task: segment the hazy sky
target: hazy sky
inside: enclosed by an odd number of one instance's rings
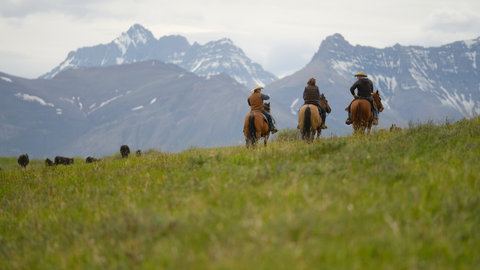
[[[34,78],[48,72],[66,58],[68,52],[82,47],[108,43],[137,22],[151,31],[156,38],[171,34],[182,34],[192,43],[196,41],[202,44],[225,37],[232,39],[235,44],[243,49],[250,58],[278,76],[288,75],[307,64],[324,38],[337,32],[342,34],[349,43],[384,48],[398,43],[405,45],[438,46],[458,40],[472,39],[480,36],[480,0],[363,0],[357,1],[335,0],[297,0],[293,1],[271,0],[246,0],[238,1],[216,0],[49,0],[0,0],[0,71],[21,77]]]

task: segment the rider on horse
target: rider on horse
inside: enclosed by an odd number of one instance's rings
[[[378,126],[378,111],[372,97],[373,88],[373,84],[371,80],[367,76],[363,71],[358,73],[353,76],[357,77],[357,81],[351,86],[350,91],[354,98],[355,99],[365,99],[370,102],[374,117],[373,124]],[[346,124],[349,125],[353,123],[350,117],[350,109],[352,101],[347,108],[348,114],[348,119],[346,120]],[[359,89],[357,90],[358,95],[355,94],[355,89]]]
[[[326,117],[326,112],[325,108],[321,105],[319,101],[320,97],[320,94],[318,86],[315,86],[316,82],[315,78],[310,78],[308,81],[303,94],[304,104],[312,104],[317,106],[322,119],[321,129],[327,129],[327,126],[325,125]]]
[[[267,119],[272,134],[276,133],[279,130],[275,127],[272,116],[265,110],[264,105],[264,100],[268,100],[270,97],[267,95],[261,93],[261,89],[263,89],[264,88],[260,86],[256,86],[252,89],[253,93],[249,96],[248,101],[249,106],[251,107],[251,111],[259,111],[263,113]]]

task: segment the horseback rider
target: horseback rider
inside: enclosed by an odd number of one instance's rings
[[[272,116],[265,110],[264,105],[264,100],[268,100],[270,97],[267,95],[261,93],[261,89],[265,88],[261,86],[256,85],[252,90],[254,92],[249,96],[248,100],[247,100],[250,107],[251,107],[251,111],[259,111],[263,113],[267,119],[270,129],[271,133],[273,134],[277,132],[278,130],[274,125]]]
[[[367,100],[371,103],[371,107],[374,115],[373,124],[378,126],[378,111],[372,97],[373,89],[373,84],[371,80],[367,76],[363,71],[358,73],[353,76],[357,77],[357,81],[351,86],[350,91],[354,98],[354,99],[358,99],[358,98]],[[348,117],[345,124],[349,125],[353,123],[350,116],[350,108],[353,100],[347,108],[348,113]],[[356,88],[357,90],[358,95],[354,93]]]
[[[322,120],[321,129],[327,129],[327,126],[325,125],[326,117],[326,112],[325,108],[321,105],[319,101],[320,99],[320,94],[318,86],[316,86],[316,82],[315,78],[310,78],[308,81],[303,94],[304,104],[310,104],[315,105],[318,107]]]

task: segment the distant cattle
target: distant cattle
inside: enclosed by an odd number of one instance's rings
[[[86,163],[91,163],[101,161],[98,159],[94,158],[90,156],[89,155],[86,159]]]
[[[130,152],[130,150],[128,146],[127,145],[123,145],[120,147],[120,151],[122,158],[128,158],[128,156]]]
[[[396,126],[396,124],[392,124],[390,128],[390,131],[393,132],[394,132],[402,130],[400,127]]]
[[[137,150],[136,153],[136,157],[141,157],[142,155],[142,151],[141,150]]]
[[[29,163],[29,159],[28,154],[22,154],[24,155],[20,155],[17,161],[20,166],[24,168],[26,168],[26,167]]]
[[[65,165],[69,165],[74,163],[74,162],[73,158],[69,158],[60,156],[56,156],[54,160],[55,161],[55,165],[59,165],[60,164]]]
[[[48,158],[45,160],[45,164],[47,167],[55,165],[53,161]]]

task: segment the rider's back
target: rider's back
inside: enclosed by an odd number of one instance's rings
[[[261,93],[253,93],[249,96],[248,100],[249,104],[251,107],[251,111],[262,111],[264,110],[264,106],[263,102],[262,95]]]
[[[352,96],[354,94],[354,90],[357,89],[358,89],[358,96],[363,97],[371,97],[371,93],[373,92],[373,84],[371,80],[365,77],[356,81],[353,85],[350,90],[352,92]]]

